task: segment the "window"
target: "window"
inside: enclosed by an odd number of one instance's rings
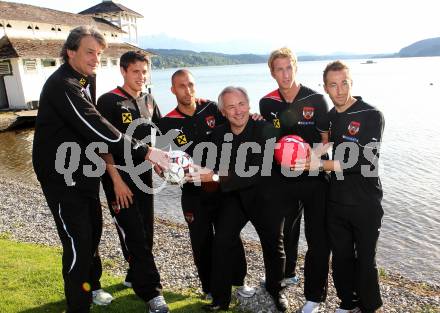
[[[51,67],[56,66],[56,60],[54,59],[42,59],[42,66],[45,67]]]
[[[12,71],[10,61],[8,60],[3,60],[5,61],[0,61],[0,75],[12,75]]]
[[[111,62],[113,66],[117,66],[118,64],[118,60],[116,59],[111,59]]]
[[[36,59],[23,59],[23,63],[25,72],[28,73],[36,72],[37,70],[37,63]]]
[[[101,59],[100,64],[101,62],[101,67],[107,67],[108,64],[107,59],[103,58],[105,59]]]

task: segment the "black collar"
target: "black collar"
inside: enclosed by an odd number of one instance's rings
[[[70,71],[73,76],[77,79],[79,83],[83,88],[87,88],[87,87],[90,83],[91,77],[86,76],[78,72],[67,62],[65,62],[64,65],[68,71]]]

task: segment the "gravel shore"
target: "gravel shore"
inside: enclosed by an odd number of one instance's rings
[[[38,184],[34,182],[20,182],[0,177],[0,235],[5,234],[10,238],[17,241],[35,243],[52,246],[60,246],[53,219]],[[193,261],[188,233],[186,225],[157,216],[155,227],[155,256],[165,290],[187,293],[189,291],[201,292]],[[386,271],[381,271],[381,290],[384,303],[382,312],[397,312],[401,313],[420,312],[440,312],[440,286],[429,285],[421,281],[417,282],[408,280],[400,275]],[[107,210],[103,207],[104,223],[102,241],[100,247],[100,253],[104,261],[105,270],[121,277],[121,282],[125,272],[126,265],[123,259],[114,225]],[[260,244],[256,241],[245,240],[248,265],[247,284],[259,287],[261,277],[264,273],[264,269]],[[249,299],[238,299],[237,306],[244,310],[254,312],[275,312],[271,299],[262,288],[257,288],[257,295]],[[299,261],[300,272],[300,283],[285,290],[290,302],[291,312],[295,312],[303,303],[303,277],[302,273],[303,259]],[[326,303],[322,305],[321,312],[334,312],[339,302],[336,296],[331,277],[329,277],[329,292]],[[179,207],[178,197],[169,197],[169,190],[164,194],[159,194],[156,198],[156,207]]]

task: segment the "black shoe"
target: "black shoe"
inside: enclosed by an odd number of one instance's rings
[[[202,306],[202,308],[204,311],[211,312],[217,312],[226,311],[230,308],[229,307],[228,305],[220,305],[212,303],[211,304],[207,304]]]
[[[282,312],[286,312],[288,308],[289,305],[288,300],[285,296],[284,294],[279,294],[275,296],[273,296],[273,298],[274,302],[277,309]]]

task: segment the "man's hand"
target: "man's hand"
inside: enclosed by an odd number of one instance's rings
[[[129,208],[133,203],[133,194],[130,189],[122,179],[113,182],[114,187],[114,191],[116,199],[116,201],[120,208]]]
[[[185,176],[185,178],[187,182],[191,182],[197,184],[209,182],[213,182],[212,177],[214,173],[211,169],[205,168],[195,164],[192,164],[190,170]]]
[[[162,178],[164,178],[164,176],[163,169],[159,166],[156,163],[153,168],[156,173],[156,174]]]
[[[295,165],[293,169],[296,171],[308,171],[312,172],[318,170],[321,164],[321,161],[319,153],[318,154],[312,149],[310,149],[310,156],[305,159],[298,159],[295,161]]]
[[[250,116],[252,120],[257,121],[265,119],[263,117],[263,116],[257,113],[252,113]]]
[[[158,166],[163,170],[168,168],[170,160],[168,154],[164,151],[153,147],[149,147],[149,149],[145,159],[153,164]]]

